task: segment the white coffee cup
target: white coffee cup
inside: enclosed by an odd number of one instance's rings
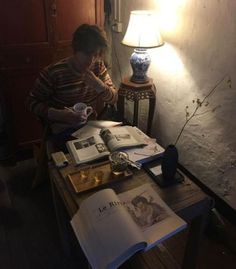
[[[77,103],[73,106],[73,110],[77,113],[79,113],[81,115],[86,117],[86,118],[93,113],[93,108],[90,106],[88,106],[84,103],[78,102],[80,103]],[[86,120],[85,121],[86,123]]]

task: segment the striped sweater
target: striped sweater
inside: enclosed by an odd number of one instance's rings
[[[43,119],[47,119],[48,109],[51,107],[59,109],[63,109],[65,106],[70,107],[79,102],[83,102],[93,107],[97,114],[101,112],[105,104],[114,104],[117,100],[117,92],[108,73],[103,61],[99,60],[92,64],[89,69],[99,78],[103,81],[106,86],[106,90],[102,93],[98,93],[93,89],[87,86],[82,79],[82,75],[71,68],[68,57],[54,64],[50,65],[43,70],[36,81],[34,87],[30,93],[26,102],[28,109]]]

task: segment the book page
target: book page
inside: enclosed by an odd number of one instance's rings
[[[151,187],[151,184],[144,184],[144,185],[118,195],[121,201],[126,205],[127,211],[130,215],[138,228],[145,238],[148,245],[145,250],[147,250],[180,231],[186,227],[186,222],[176,215],[159,196],[157,192]]]
[[[93,120],[89,121],[88,120],[87,125],[95,127],[102,129],[103,128],[108,128],[116,126],[122,125],[122,122],[113,121],[103,120],[98,120],[92,121]]]
[[[131,147],[144,145],[145,143],[141,138],[140,140],[139,136],[133,126],[122,126],[121,127],[105,128],[101,130],[100,134],[105,143],[111,151],[114,151],[118,149],[127,148]]]
[[[125,150],[124,151],[129,154],[128,155],[130,160],[136,162],[144,163],[158,157],[162,156],[164,152],[164,150],[161,146],[156,143],[149,143],[148,145],[141,147],[137,148],[133,148]]]
[[[81,138],[90,136],[94,135],[99,134],[101,129],[93,126],[87,125],[84,126],[73,133],[70,135],[76,138],[80,138],[81,140]]]
[[[100,158],[104,156],[108,156],[110,154],[106,146],[100,136],[101,135],[94,135],[81,139],[77,139],[66,142],[66,146],[67,146],[69,152],[73,158],[76,164],[78,164],[86,162]]]
[[[100,120],[96,120],[92,121],[88,121],[86,125],[81,128],[77,130],[73,133],[71,135],[76,138],[81,138],[90,136],[95,134],[99,134],[101,129],[103,128],[107,128],[121,125],[123,123],[121,122],[110,121]]]
[[[156,143],[156,139],[150,137],[136,127],[134,127],[134,129],[139,137],[139,139],[144,141],[147,144],[142,147],[134,148],[132,148],[124,150],[129,155],[129,159],[132,161],[142,163],[142,164],[150,161],[159,157],[163,155],[164,151],[164,147],[163,149],[159,144]]]
[[[143,239],[142,235],[134,224],[123,204],[112,189],[105,189],[95,193],[81,203],[80,208],[72,219],[71,223],[74,231],[84,252],[93,268],[116,268],[137,251],[145,247],[143,243]]]

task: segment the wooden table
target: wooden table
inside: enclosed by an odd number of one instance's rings
[[[134,188],[145,183],[152,182],[153,186],[160,196],[172,210],[189,223],[189,229],[184,258],[182,264],[182,268],[196,268],[198,251],[202,232],[206,217],[213,203],[211,198],[210,198],[184,174],[185,178],[183,183],[163,189],[158,187],[144,170],[133,170],[134,174],[132,178],[114,183],[110,186],[118,193]],[[69,156],[67,155],[70,162],[69,166],[64,168],[58,169],[51,163],[49,165],[50,175],[52,187],[54,203],[60,232],[65,252],[69,255],[71,255],[71,247],[70,243],[71,239],[66,232],[70,226],[69,221],[78,209],[79,205],[83,199],[91,193],[77,195],[74,191],[72,186],[66,176],[70,173],[74,172],[79,169],[74,166]],[[169,255],[165,256],[165,258],[169,266],[163,268],[178,268],[176,262],[171,262]],[[152,268],[150,267],[139,267],[142,268]],[[66,209],[63,211],[63,205]],[[143,254],[139,256],[144,256]]]

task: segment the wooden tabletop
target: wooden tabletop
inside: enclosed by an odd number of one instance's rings
[[[164,188],[160,188],[143,169],[139,170],[133,168],[133,176],[130,178],[112,183],[107,187],[112,188],[118,193],[123,192],[141,185],[145,183],[151,183],[160,196],[167,204],[171,209],[186,220],[190,220],[196,217],[203,212],[204,208],[208,211],[211,204],[211,199],[194,183],[185,175],[180,171],[184,175],[185,179],[184,182],[170,187]],[[69,214],[72,217],[78,209],[81,201],[95,191],[91,190],[81,194],[76,194],[71,183],[67,177],[69,173],[73,173],[79,170],[79,167],[75,166],[72,162],[69,154],[67,157],[70,162],[69,166],[62,168],[57,168],[52,164],[50,164],[50,171],[51,177],[55,184],[60,194],[63,199]]]
[[[133,177],[111,183],[108,187],[112,188],[118,193],[123,192],[141,185],[145,183],[150,183],[160,196],[173,211],[189,223],[188,234],[183,261],[181,268],[183,269],[195,269],[197,265],[197,258],[201,240],[202,230],[207,215],[213,204],[212,199],[208,196],[180,170],[179,172],[184,175],[184,182],[165,188],[160,188],[142,168],[141,170],[133,169]],[[71,219],[78,209],[81,201],[90,195],[96,190],[85,192],[80,194],[76,193],[67,175],[79,170],[80,168],[74,165],[69,155],[66,156],[69,161],[69,165],[64,168],[56,168],[53,163],[49,163],[49,168],[54,196],[56,190],[62,200],[70,219]],[[138,260],[138,264],[143,264],[142,268],[156,268],[157,264],[163,267],[159,268],[180,268],[179,266],[162,244],[156,248],[146,253],[135,256],[136,258],[130,260],[134,265]],[[69,250],[69,245],[70,239],[64,239],[65,251]],[[129,268],[138,268],[130,266],[129,261],[121,269],[126,269],[127,264],[129,264]],[[61,238],[65,237],[65,231],[61,231]],[[61,210],[60,208],[57,213],[57,218],[59,217]],[[160,261],[158,264],[157,262],[156,255]],[[152,266],[147,266],[150,262]],[[156,257],[153,261],[152,257]]]

